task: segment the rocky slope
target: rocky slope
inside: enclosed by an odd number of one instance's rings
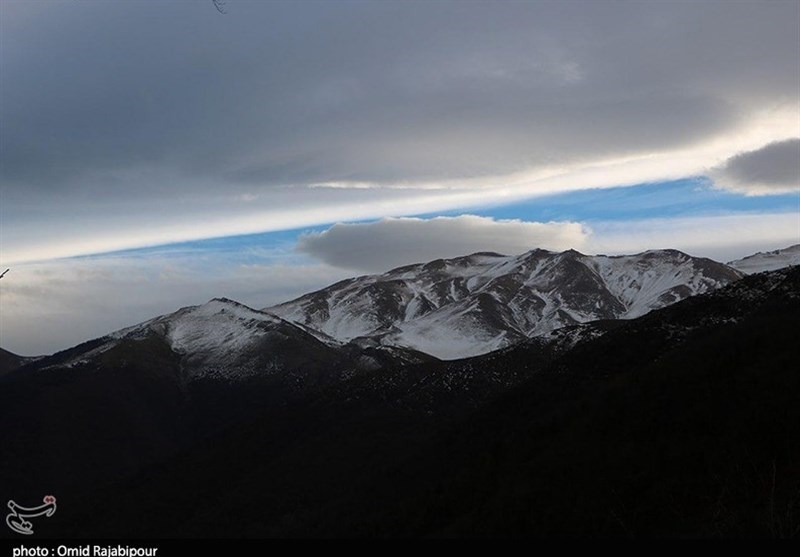
[[[444,359],[454,359],[487,353],[565,326],[601,319],[630,319],[693,295],[709,291],[741,278],[741,273],[723,264],[671,250],[650,251],[630,256],[587,256],[572,250],[561,253],[536,250],[517,256],[483,253],[398,268],[383,274],[353,278],[265,310],[286,320],[312,328],[341,341],[364,337],[373,339],[384,345],[410,348]]]

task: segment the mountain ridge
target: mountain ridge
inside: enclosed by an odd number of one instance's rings
[[[600,319],[632,318],[694,294],[705,292],[741,278],[741,272],[709,259],[692,257],[676,250],[649,250],[636,255],[588,256],[574,250],[559,253],[536,249],[517,256],[480,252],[461,257],[402,266],[384,273],[351,278],[284,303],[263,309],[289,321],[303,324],[342,341],[363,337],[375,338],[383,344],[413,348],[444,359],[454,359],[486,353],[565,326]]]
[[[800,244],[796,244],[788,247],[764,252],[760,252],[732,261],[728,262],[728,265],[746,274],[749,274],[772,270],[776,270],[787,266],[800,264]]]
[[[205,304],[183,308],[49,356],[29,358],[3,351],[0,361],[0,374],[31,364],[64,366],[66,355],[96,350],[97,355],[128,335],[152,333],[169,336],[168,345],[179,352],[204,352],[207,360],[224,361],[227,368],[237,367],[234,348],[254,342],[271,327],[312,346],[310,352],[345,349],[351,357],[360,350],[364,366],[377,368],[396,357],[406,363],[432,359],[455,359],[489,353],[568,326],[600,319],[629,319],[695,294],[712,290],[758,270],[792,264],[795,253],[800,259],[800,244],[780,250],[755,254],[732,263],[744,262],[742,271],[707,258],[693,257],[677,250],[648,250],[632,255],[585,255],[575,250],[560,252],[537,249],[515,256],[480,251],[466,256],[401,266],[381,274],[355,276],[261,311],[224,297],[213,298]],[[184,323],[183,334],[166,324],[191,314],[207,311],[205,332]],[[196,373],[215,373],[210,362],[197,361]]]

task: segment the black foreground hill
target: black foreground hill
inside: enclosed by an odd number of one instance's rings
[[[800,535],[800,338],[800,267],[749,276],[719,290],[690,298],[636,319],[576,326],[551,342],[535,341],[469,360],[390,366],[369,374],[357,374],[279,404],[254,384],[245,392],[202,381],[183,393],[179,385],[153,373],[153,383],[140,376],[159,362],[130,363],[129,390],[106,394],[94,383],[90,392],[94,398],[133,405],[132,415],[149,417],[128,424],[120,417],[100,428],[103,405],[89,406],[77,421],[62,408],[42,406],[26,426],[3,434],[5,491],[46,489],[59,497],[59,516],[42,523],[36,534],[51,536],[267,537],[272,536],[653,536],[790,537]],[[5,405],[10,392],[23,397],[36,381],[23,367],[0,380]],[[64,450],[70,436],[98,459],[111,447],[100,464]],[[78,408],[87,386],[73,386]],[[134,442],[147,449],[146,459],[135,450]]]

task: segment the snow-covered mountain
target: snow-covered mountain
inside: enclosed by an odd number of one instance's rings
[[[183,308],[177,311],[113,333],[47,359],[42,364],[49,367],[78,367],[90,365],[100,360],[118,362],[124,361],[129,352],[151,351],[166,348],[177,357],[183,381],[201,378],[243,378],[258,374],[269,375],[275,373],[314,369],[318,364],[331,365],[340,359],[339,351],[331,344],[324,343],[301,327],[287,322],[275,316],[255,310],[231,300],[219,298],[202,305]]]
[[[352,278],[262,311],[222,298],[164,315],[48,357],[28,359],[0,352],[0,374],[35,363],[38,369],[72,368],[93,369],[124,366],[129,362],[158,362],[161,370],[180,384],[197,379],[273,379],[295,387],[351,377],[356,373],[440,358],[449,360],[485,354],[533,338],[549,342],[561,337],[553,331],[571,331],[578,324],[602,320],[631,319],[693,295],[710,291],[754,272],[799,263],[800,245],[756,255],[726,265],[673,250],[650,251],[630,256],[587,256],[572,250],[561,253],[538,250],[515,256],[484,253],[405,266],[381,274]]]
[[[742,277],[741,273],[721,263],[672,250],[651,251],[629,256],[587,256],[573,250],[557,253],[539,249],[517,256],[482,253],[401,267],[382,274],[353,278],[265,310],[288,321],[314,329],[342,342],[367,337],[384,345],[410,348],[444,359],[453,359],[483,354],[562,327],[600,319],[623,319],[634,318],[692,295],[715,289]]]
[[[794,265],[800,265],[800,243],[786,248],[765,252],[761,252],[736,260],[729,262],[728,265],[740,271],[745,274],[751,274],[766,271],[771,271]]]
[[[225,298],[216,298],[203,305],[186,307],[179,310],[118,331],[38,361],[37,367],[43,369],[70,368],[88,369],[110,367],[122,367],[133,361],[161,360],[161,372],[183,384],[198,379],[240,380],[245,379],[279,380],[290,386],[304,386],[348,377],[357,372],[380,368],[389,363],[406,364],[432,360],[429,356],[399,347],[378,345],[365,339],[350,343],[342,343],[321,333]]]

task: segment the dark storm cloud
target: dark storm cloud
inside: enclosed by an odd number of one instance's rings
[[[754,194],[776,191],[783,191],[800,190],[800,139],[789,140],[771,143],[758,150],[741,153],[729,159],[716,173],[716,182],[721,186]]]
[[[794,2],[740,3],[531,2],[527,3],[251,2],[230,0],[224,17],[208,2],[3,2],[2,180],[7,191],[59,189],[124,198],[136,193],[190,192],[339,180],[406,181],[500,174],[540,164],[642,152],[692,143],[734,125],[756,104],[798,100],[796,59],[798,4]]]

